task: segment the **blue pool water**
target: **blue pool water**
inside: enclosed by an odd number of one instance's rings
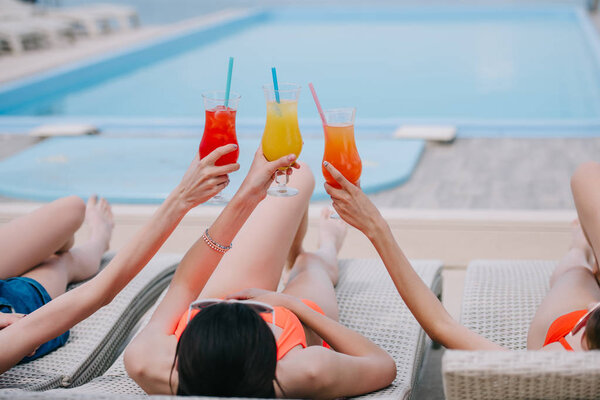
[[[156,45],[148,44],[142,57],[117,56],[103,61],[96,72],[85,64],[61,73],[23,82],[0,93],[0,116],[47,118],[88,118],[99,121],[113,121],[113,128],[130,121],[157,120],[193,124],[204,117],[200,92],[224,87],[227,57],[235,56],[233,89],[243,95],[237,118],[242,131],[259,132],[264,123],[265,108],[261,85],[270,81],[270,66],[276,66],[281,80],[301,83],[305,87],[299,106],[301,125],[306,130],[318,130],[318,119],[315,107],[306,88],[308,82],[313,82],[325,107],[357,106],[357,129],[359,134],[379,128],[388,131],[403,123],[453,123],[460,127],[474,125],[485,127],[487,134],[505,134],[506,126],[566,126],[570,129],[600,125],[600,72],[598,43],[587,17],[575,7],[557,6],[526,8],[513,6],[501,8],[402,8],[333,10],[323,11],[296,9],[255,13],[226,25],[223,29],[201,30]]]
[[[198,148],[198,140],[194,138],[121,138],[92,137],[54,138],[42,142],[0,162],[0,195],[40,201],[48,201],[70,195],[77,195],[84,198],[96,193],[115,203],[160,203],[179,182]],[[423,140],[380,140],[358,139],[357,144],[360,149],[363,166],[360,185],[366,193],[387,189],[401,184],[408,180],[419,159],[424,148]],[[320,172],[324,142],[318,139],[307,139],[304,144],[300,159],[310,167],[315,176],[316,183],[312,200],[322,200],[328,198],[323,186],[325,180]],[[225,190],[229,197],[236,191],[247,174],[260,138],[240,139],[240,171],[229,175],[231,182]]]

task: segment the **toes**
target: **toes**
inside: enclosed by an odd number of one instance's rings
[[[104,212],[108,207],[108,203],[105,198],[101,198],[99,202],[99,205],[100,209]]]
[[[92,194],[88,199],[87,204],[90,206],[94,206],[97,202],[98,198],[97,194]]]

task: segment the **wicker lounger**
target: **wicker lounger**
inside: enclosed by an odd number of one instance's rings
[[[468,267],[463,300],[462,321],[466,326],[501,345],[517,351],[507,352],[446,351],[442,364],[445,392],[447,399],[565,399],[569,398],[591,399],[600,397],[600,352],[543,352],[525,351],[528,328],[538,306],[549,289],[549,279],[556,263],[540,261],[474,261]]]
[[[73,328],[69,339],[66,345],[47,355],[32,362],[16,366],[0,376],[0,396],[13,397],[13,391],[26,390],[44,390],[60,387],[77,386],[103,373],[114,361],[132,329],[168,284],[181,257],[174,254],[163,254],[153,258],[143,270],[117,295],[113,301]],[[103,264],[107,263],[110,258],[105,258]]]
[[[395,398],[408,398],[415,383],[423,357],[427,341],[424,333],[402,301],[380,260],[367,259],[365,260],[342,260],[340,264],[340,279],[336,290],[340,307],[340,320],[347,326],[365,335],[387,350],[396,360],[398,373],[397,378],[390,387],[362,397]],[[44,398],[87,399],[95,398],[128,399],[145,398],[144,393],[126,374],[121,356],[105,374],[80,387],[69,389],[58,389],[43,393]],[[415,261],[413,265],[426,284],[438,295],[441,290],[441,263],[436,261]],[[40,394],[21,393],[17,396],[13,393],[15,399],[36,398]],[[168,395],[155,398],[170,398]]]

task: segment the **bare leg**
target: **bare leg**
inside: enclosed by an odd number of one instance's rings
[[[299,298],[311,300],[321,307],[327,316],[337,321],[339,317],[339,311],[334,288],[338,280],[338,264],[337,255],[342,245],[348,226],[340,219],[330,219],[331,210],[323,209],[320,222],[319,249],[314,252],[303,252],[297,258],[291,272],[289,282],[283,292]],[[308,338],[310,344],[320,344],[322,339],[311,331]]]
[[[286,285],[289,280],[290,275],[292,268],[295,263],[298,256],[303,253],[303,243],[306,233],[308,225],[308,207],[305,212],[295,237],[291,245],[287,258],[285,266],[283,270],[282,275],[280,281],[280,285]]]
[[[600,253],[600,164],[593,162],[588,162],[579,166],[575,172],[571,180],[571,187],[576,208],[583,231],[593,251],[594,259],[592,266],[596,279],[600,278],[597,261]]]
[[[40,283],[46,290],[52,299],[65,292],[68,283],[81,281],[89,278],[98,272],[102,255],[108,248],[113,225],[113,218],[109,204],[103,199],[97,201],[93,196],[87,203],[85,219],[90,228],[91,232],[89,240],[85,243],[61,254],[52,256],[37,267],[22,275],[31,278]]]
[[[302,167],[294,172],[290,179],[290,185],[298,189],[300,193],[294,197],[282,198],[267,196],[255,210],[234,239],[234,247],[223,258],[201,293],[199,298],[222,297],[246,288],[256,287],[271,290],[276,290],[287,258],[305,213],[314,188],[314,178],[308,166],[301,163]]]
[[[75,195],[57,200],[42,207],[25,216],[15,219],[0,227],[0,279],[4,279],[19,276],[44,261],[57,252],[68,250],[73,244],[73,236],[83,222],[85,213],[85,203]]]
[[[590,262],[592,251],[579,224],[575,223],[573,229],[573,237],[570,249],[558,264],[550,280],[550,290],[538,308],[531,324],[528,336],[528,348],[533,350],[542,348],[548,330],[553,321],[560,316],[579,309],[586,309],[590,303],[600,301],[600,288],[597,283],[592,272],[592,266]]]

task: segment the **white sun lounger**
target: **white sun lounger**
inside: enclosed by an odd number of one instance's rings
[[[398,374],[393,384],[387,388],[362,397],[367,398],[387,398],[402,399],[409,398],[416,381],[428,340],[418,324],[399,296],[386,270],[379,260],[366,259],[364,260],[341,260],[340,265],[340,278],[336,291],[340,308],[340,321],[345,325],[363,334],[388,351],[396,361]],[[106,398],[115,399],[133,399],[146,397],[143,391],[126,374],[121,355],[114,364],[104,375],[94,379],[86,384],[72,389],[57,389],[42,393],[45,398],[78,399]],[[438,295],[441,290],[441,263],[437,261],[416,261],[412,264],[426,284]],[[13,399],[36,398],[39,394],[24,392],[11,392]],[[159,396],[166,399],[170,396]],[[4,394],[0,390],[0,397]]]
[[[130,6],[113,4],[93,4],[84,6],[64,8],[58,8],[48,9],[48,15],[59,17],[81,26],[89,36],[95,36],[115,31],[125,31],[133,29],[139,26],[139,18],[136,9]]]
[[[23,23],[18,21],[6,20],[0,20],[0,39],[6,43],[11,52],[17,54],[22,52],[28,48],[36,48],[43,47],[50,44],[50,39],[46,31],[39,26],[27,22]]]
[[[473,261],[468,267],[465,284],[462,313],[463,324],[496,343],[516,351],[507,352],[495,351],[445,351],[442,363],[445,395],[447,399],[480,399],[485,400],[498,399],[596,399],[600,397],[600,352],[561,352],[526,351],[527,332],[531,321],[540,303],[549,289],[549,279],[556,263],[541,261],[490,261]]]
[[[49,21],[55,24],[60,23],[69,25],[75,32],[82,31],[91,36],[95,36],[115,30],[124,31],[139,27],[139,17],[136,9],[130,6],[117,4],[92,4],[74,7],[40,7],[24,3],[18,0],[0,0],[0,19],[25,20],[34,17],[40,21],[43,19]]]
[[[110,304],[102,308],[87,319],[76,325],[71,331],[69,339],[66,345],[45,356],[31,362],[14,367],[0,376],[0,388],[9,390],[0,390],[0,398],[4,396],[13,397],[12,392],[20,389],[31,390],[45,390],[58,387],[76,386],[88,381],[92,378],[101,374],[113,363],[128,336],[135,325],[169,283],[181,256],[173,254],[162,254],[154,257],[148,264],[115,298]]]

